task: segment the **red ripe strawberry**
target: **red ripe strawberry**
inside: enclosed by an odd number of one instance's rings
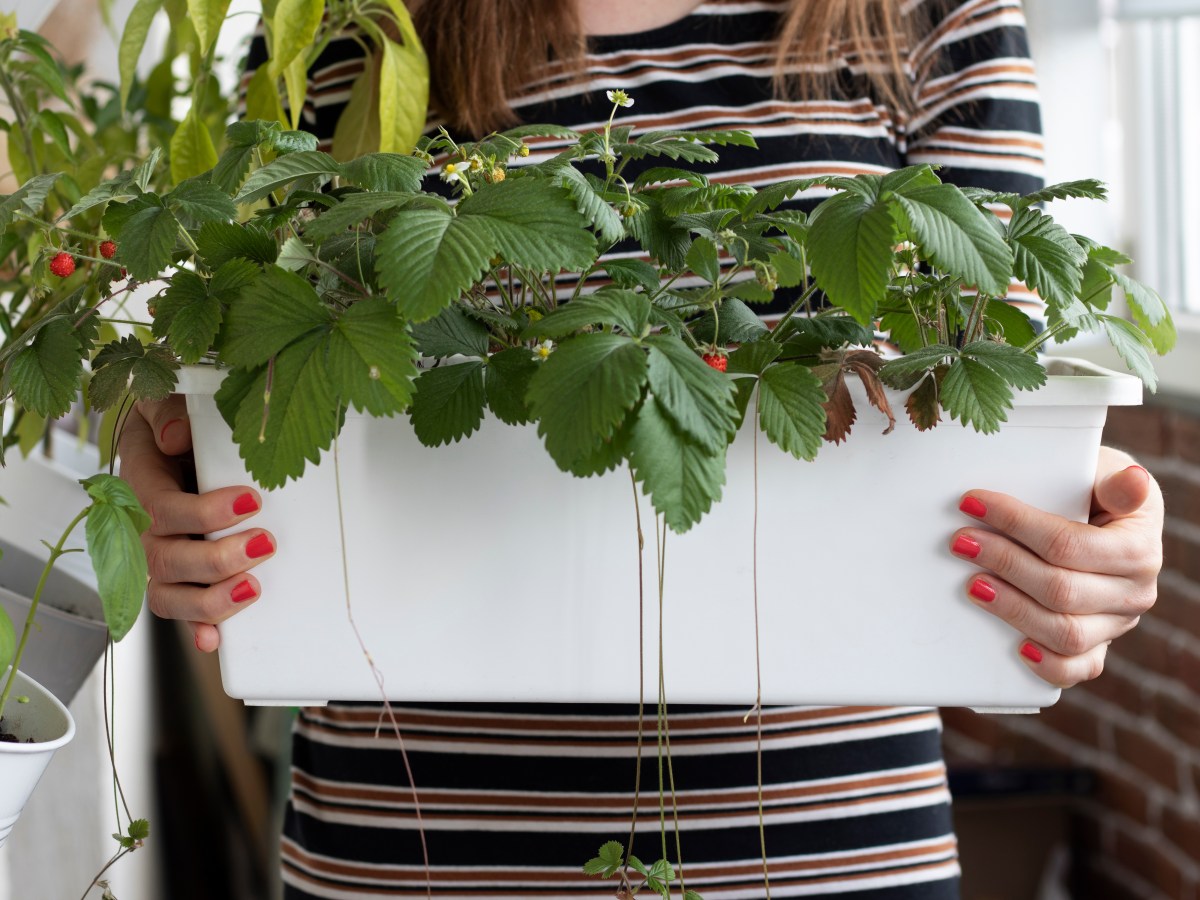
[[[709,354],[704,354],[702,358],[705,363],[711,367],[721,372],[726,372],[728,361],[725,355],[714,353]]]
[[[53,257],[49,264],[49,268],[51,273],[61,278],[68,278],[75,270],[75,262],[71,254],[64,251],[57,254]]]
[[[116,243],[110,240],[105,240],[100,244],[99,249],[100,255],[105,259],[111,259],[115,256],[117,248]]]

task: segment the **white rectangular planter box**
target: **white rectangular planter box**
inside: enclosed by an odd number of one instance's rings
[[[1018,394],[1009,421],[998,435],[982,436],[949,420],[925,435],[915,431],[896,396],[897,429],[885,437],[883,418],[857,395],[858,420],[847,443],[824,446],[816,463],[798,462],[759,436],[757,561],[763,702],[768,704],[937,705],[1033,710],[1056,702],[1058,691],[1035,677],[1017,657],[1020,635],[967,600],[965,586],[975,567],[949,554],[949,537],[969,520],[956,509],[961,493],[973,487],[1008,492],[1056,513],[1085,521],[1106,407],[1141,403],[1138,380],[1074,361],[1057,363],[1049,383],[1038,392]],[[638,557],[633,492],[627,470],[581,480],[557,470],[532,427],[513,428],[490,417],[469,440],[435,450],[419,445],[406,418],[380,420],[350,415],[338,444],[353,617],[392,700],[422,701],[636,702],[638,695]],[[277,538],[278,554],[254,570],[262,585],[262,598],[221,625],[221,664],[226,692],[249,703],[294,705],[380,698],[379,689],[347,618],[333,458],[330,452],[298,482],[265,494],[262,511],[246,524],[268,528]],[[753,705],[756,695],[753,528],[755,439],[747,426],[730,448],[724,498],[689,534],[666,536],[664,631],[665,680],[669,702]],[[211,396],[222,373],[192,368],[182,373],[180,391],[188,393],[200,490],[250,482]],[[648,498],[639,495],[644,536],[646,696],[656,696],[658,623],[654,517]]]

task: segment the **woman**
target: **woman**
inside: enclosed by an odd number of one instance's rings
[[[620,119],[637,128],[749,128],[762,149],[724,148],[713,177],[761,185],[802,174],[885,171],[912,162],[943,163],[946,180],[1024,192],[1041,184],[1040,125],[1033,77],[1018,0],[919,0],[904,4],[887,0],[727,0],[723,2],[615,0],[486,0],[460,5],[429,0],[416,14],[431,58],[437,114],[467,137],[522,120],[598,128],[607,116],[606,89],[623,88],[637,101]],[[627,837],[634,774],[635,711],[622,707],[400,706],[399,710],[422,810],[436,896],[602,897],[613,889],[581,874],[580,867],[603,842]],[[773,895],[884,899],[956,898],[958,872],[936,711],[920,709],[775,709],[764,713],[765,842]],[[1149,476],[1122,454],[1105,450],[1096,483],[1093,521],[1077,526],[1001,494],[971,490],[961,509],[977,521],[945,537],[947,550],[964,559],[964,594],[1014,626],[1024,660],[1042,678],[1065,687],[1099,674],[1108,642],[1128,629],[1153,602],[1161,539],[1161,496]],[[288,898],[401,896],[426,892],[420,838],[405,772],[392,741],[376,738],[377,705],[337,705],[303,712],[296,728],[293,788],[282,847]],[[150,607],[159,615],[191,621],[199,650],[216,649],[216,624],[258,597],[253,567],[273,552],[275,538],[256,528],[207,544],[186,539],[251,520],[263,499],[253,488],[226,489],[199,496],[182,493],[175,459],[191,445],[185,412],[176,399],[142,406],[122,437],[122,471],[155,518],[145,544],[151,563]],[[687,886],[708,898],[765,897],[759,844],[753,728],[738,709],[673,709],[672,736]],[[361,64],[356,42],[335,41],[315,68],[308,127],[327,140]],[[655,821],[641,824],[635,852],[647,862],[662,855]],[[533,157],[556,150],[549,139],[536,144]]]

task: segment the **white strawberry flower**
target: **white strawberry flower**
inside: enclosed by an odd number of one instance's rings
[[[632,107],[635,101],[623,90],[618,89],[606,91],[606,95],[609,101],[621,107]]]

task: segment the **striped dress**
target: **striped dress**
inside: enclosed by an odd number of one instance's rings
[[[283,877],[287,899],[420,897],[427,893],[421,834],[427,843],[433,894],[440,898],[573,898],[613,896],[618,884],[583,874],[582,866],[606,841],[628,841],[633,807],[638,728],[637,710],[626,706],[395,705],[420,805],[420,823],[396,741],[377,704],[332,704],[301,711],[295,728],[292,789],[282,841]],[[762,186],[790,177],[884,172],[909,163],[941,164],[945,180],[1009,191],[1031,191],[1042,183],[1042,146],[1035,80],[1018,0],[945,0],[929,35],[909,52],[911,71],[933,73],[914,85],[920,112],[907,121],[873,98],[860,75],[866,60],[835,56],[841,95],[786,102],[771,95],[772,38],[782,4],[765,0],[710,1],[676,23],[642,33],[591,38],[582,85],[552,70],[513,102],[523,120],[599,130],[610,112],[603,92],[620,87],[636,100],[618,118],[636,128],[746,128],[754,133],[761,149],[723,148],[711,178]],[[771,708],[762,719],[762,804],[771,896],[887,900],[951,900],[958,896],[958,867],[936,710],[914,708]],[[675,818],[686,886],[709,900],[767,897],[760,840],[756,720],[743,709],[672,707],[669,717],[676,805],[660,829],[654,715],[650,704],[634,852],[648,864],[666,854],[677,863]],[[357,43],[335,40],[313,70],[305,127],[328,139],[362,65]],[[553,138],[530,141],[534,163],[560,148]],[[824,195],[816,188],[795,201],[803,208]],[[262,59],[261,40],[251,51],[249,70]]]

